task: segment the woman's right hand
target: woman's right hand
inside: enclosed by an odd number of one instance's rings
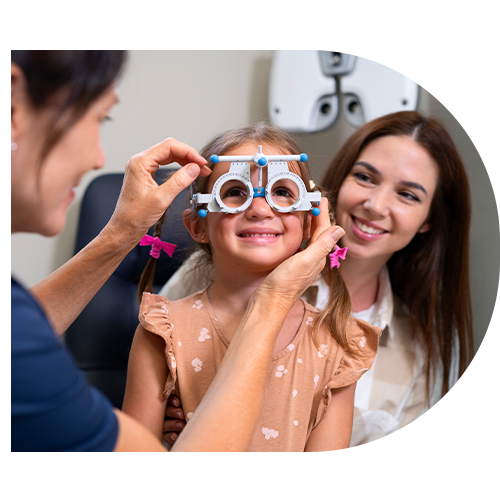
[[[185,426],[186,422],[180,399],[172,394],[168,397],[163,427],[163,441],[171,446],[175,442],[179,434]]]
[[[115,210],[111,219],[106,228],[115,235],[119,235],[134,247],[148,230],[152,226],[157,222],[178,194],[193,182],[196,177],[209,175],[211,171],[206,165],[206,160],[193,148],[172,138],[168,138],[156,145],[132,157],[127,164],[123,184]],[[156,172],[160,166],[167,165],[176,162],[182,166],[159,187],[154,178]]]

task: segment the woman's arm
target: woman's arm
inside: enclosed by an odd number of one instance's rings
[[[324,417],[318,425],[313,430],[306,444],[305,452],[320,451],[327,451],[348,448],[350,443],[352,429],[354,409],[354,398],[356,382],[346,387],[332,390],[331,400]]]
[[[131,417],[117,409],[113,409],[117,419],[119,428],[117,441],[113,451],[118,452],[165,452],[167,451],[157,438],[146,428]]]
[[[129,252],[134,248],[151,226],[155,224],[177,195],[199,175],[208,175],[211,171],[203,166],[206,162],[194,149],[173,139],[168,139],[132,158],[127,165],[124,181],[114,214],[106,226],[99,235],[67,263],[29,290],[37,298],[51,322],[56,333],[61,335],[72,323],[111,275]],[[165,165],[176,161],[184,167],[174,173],[172,177],[160,186],[154,181],[154,174],[160,165]]]
[[[122,410],[146,427],[161,442],[166,402],[163,393],[168,372],[165,356],[165,341],[160,337],[147,331],[139,324],[135,333],[129,357],[126,387]]]

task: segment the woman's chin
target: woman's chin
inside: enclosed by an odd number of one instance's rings
[[[48,237],[52,237],[57,235],[61,233],[65,227],[66,223],[66,212],[63,214],[55,214],[43,224],[42,224],[40,228],[37,232],[44,236]]]

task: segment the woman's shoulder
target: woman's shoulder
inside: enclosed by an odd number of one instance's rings
[[[49,322],[44,312],[34,297],[21,285],[12,277],[11,284],[11,311],[12,351],[21,348],[27,347],[34,348],[34,346],[46,342],[53,344],[57,343],[57,339]]]

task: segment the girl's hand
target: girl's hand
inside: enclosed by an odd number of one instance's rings
[[[137,244],[151,226],[157,222],[168,207],[179,193],[193,182],[198,175],[207,176],[212,172],[206,166],[206,160],[199,155],[195,149],[172,138],[168,138],[160,143],[132,157],[127,164],[122,189],[113,215],[107,227],[118,236],[122,236],[133,245]],[[184,167],[179,169],[166,181],[160,187],[153,178],[160,165],[167,165],[174,162],[178,163]]]
[[[327,256],[333,249],[338,240],[345,234],[344,230],[338,226],[331,226],[329,217],[328,202],[326,198],[322,198],[320,206],[320,215],[313,218],[312,222],[310,243],[306,249],[298,252],[278,266],[257,289],[256,293],[263,294],[270,298],[279,298],[287,308],[297,300],[314,281],[325,265]]]

